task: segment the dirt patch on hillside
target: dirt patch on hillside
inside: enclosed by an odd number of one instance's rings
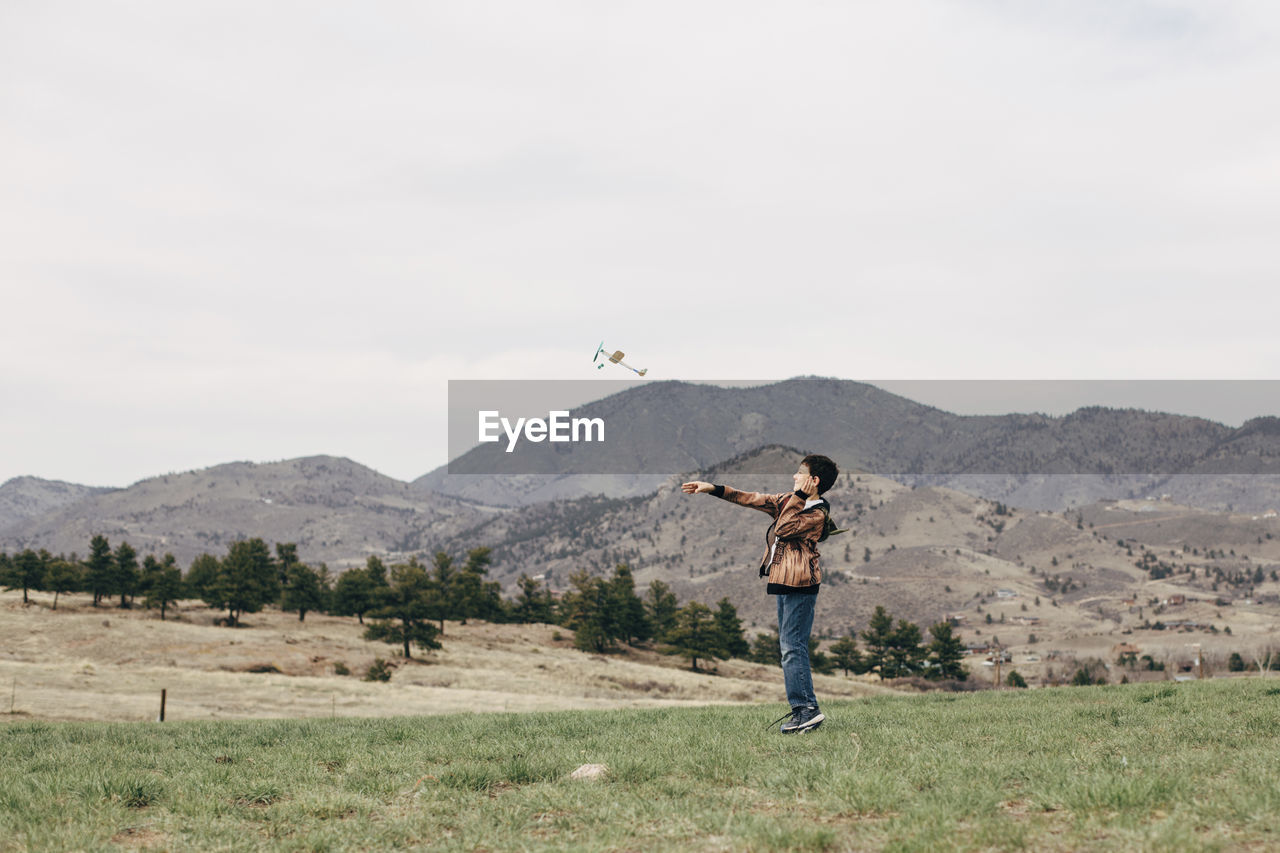
[[[159,715],[161,689],[167,690],[166,720],[338,716],[371,716],[744,703],[784,703],[781,673],[775,668],[739,661],[716,662],[716,674],[692,673],[681,661],[650,650],[630,650],[614,655],[587,655],[573,649],[569,630],[548,625],[446,624],[442,650],[404,661],[396,647],[364,640],[356,619],[309,614],[304,622],[275,610],[246,616],[244,628],[215,626],[220,613],[189,601],[163,622],[155,611],[92,606],[88,596],[60,596],[57,611],[51,610],[52,596],[33,592],[31,605],[23,606],[21,592],[0,592],[0,719],[151,721]],[[853,698],[887,690],[854,678],[815,676],[815,688],[822,698]],[[391,682],[366,682],[362,677],[377,656],[394,664]]]

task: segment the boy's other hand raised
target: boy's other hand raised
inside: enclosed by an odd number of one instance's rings
[[[701,481],[683,483],[681,487],[683,494],[707,493],[713,491],[714,485],[710,483]]]

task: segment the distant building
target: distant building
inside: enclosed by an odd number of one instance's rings
[[[1128,643],[1119,643],[1112,648],[1111,653],[1113,657],[1118,657],[1130,654],[1136,656],[1141,654],[1141,649],[1135,645]]]
[[[1017,593],[1015,591],[1008,589],[999,589],[997,592],[997,597],[1001,599],[1008,599],[1016,597]]]

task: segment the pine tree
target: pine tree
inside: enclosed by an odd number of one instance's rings
[[[112,593],[118,593],[121,597],[119,608],[130,608],[130,600],[136,593],[140,581],[139,568],[136,550],[126,542],[121,542],[114,554],[115,565],[112,577]]]
[[[367,568],[353,568],[342,573],[335,582],[329,610],[335,615],[356,615],[360,624],[364,623],[364,614],[376,606],[375,595],[377,590],[381,588],[374,583]],[[385,578],[385,568],[382,574]]]
[[[211,607],[228,609],[228,625],[238,625],[241,614],[257,612],[268,602],[277,600],[279,594],[277,569],[269,548],[261,537],[233,542],[220,564],[219,573],[205,600]]]
[[[211,554],[204,553],[193,560],[185,579],[185,591],[190,597],[208,601],[210,596],[210,592],[216,583],[221,569],[220,561]]]
[[[454,566],[454,559],[444,551],[437,551],[433,558],[433,570],[430,576],[431,583],[423,595],[432,619],[438,622],[439,633],[444,634],[444,621],[453,615],[452,597],[457,572]],[[410,561],[416,563],[416,557]]]
[[[160,570],[160,563],[153,554],[147,554],[143,559],[138,581],[137,588],[138,593],[144,595],[144,607],[146,607],[145,596],[151,585],[155,580]]]
[[[561,601],[561,623],[575,631],[575,647],[581,650],[602,653],[614,649],[614,640],[618,633],[615,619],[609,608],[609,586],[603,579],[590,576],[584,569],[570,576],[571,591],[565,594]]]
[[[667,654],[676,654],[690,658],[692,670],[698,671],[698,658],[713,658],[726,659],[728,655],[724,638],[709,608],[699,602],[692,601],[678,611],[675,627],[666,634]]]
[[[724,647],[730,658],[746,658],[752,648],[743,634],[742,622],[728,598],[724,597],[718,602],[715,614],[715,622],[724,640]]]
[[[45,580],[44,587],[47,592],[54,593],[54,610],[58,610],[58,597],[62,593],[67,593],[84,587],[84,566],[75,562],[59,557],[54,557],[49,563],[49,568],[45,572]]]
[[[751,650],[749,654],[749,659],[758,663],[781,667],[781,652],[779,635],[775,632],[768,633],[757,633],[751,645]]]
[[[159,607],[162,621],[165,619],[168,606],[177,604],[183,593],[183,585],[181,572],[177,566],[175,557],[170,553],[166,553],[162,561],[156,564],[148,576],[144,601],[144,606],[148,608]]]
[[[511,607],[511,620],[520,624],[528,624],[536,622],[537,602],[540,592],[540,584],[523,571],[518,578],[516,584],[518,591]]]
[[[326,613],[330,610],[333,594],[333,579],[327,564],[323,561],[319,561],[313,568],[317,576],[321,592],[321,606],[315,610]]]
[[[502,609],[500,594],[500,583],[484,581],[491,560],[489,547],[481,547],[468,551],[467,560],[462,569],[452,576],[448,592],[450,614],[465,624],[468,618],[480,618],[492,621],[501,615]]]
[[[110,594],[115,567],[115,563],[108,540],[100,535],[95,535],[90,542],[90,554],[85,563],[86,573],[86,583],[93,596],[93,606],[97,607],[102,599]]]
[[[512,611],[512,616],[515,621],[522,623],[548,623],[552,620],[553,602],[549,589],[522,573],[517,582],[518,592]]]
[[[379,557],[375,555],[368,555],[365,570],[374,587],[385,587],[389,586],[389,582],[385,565]]]
[[[676,613],[679,607],[677,598],[668,585],[658,580],[654,580],[650,584],[644,603],[649,620],[652,627],[652,636],[659,641],[663,641],[667,632],[674,627],[676,619]]]
[[[304,621],[306,612],[321,610],[325,603],[325,591],[322,587],[319,575],[315,570],[304,564],[295,560],[289,567],[286,577],[286,585],[281,597],[281,611],[298,611],[300,621]]]
[[[84,572],[81,564],[58,557],[51,561],[44,580],[44,588],[55,593],[53,611],[57,608],[59,594],[81,589],[84,582]]]
[[[432,580],[423,566],[413,560],[408,564],[395,565],[391,568],[389,586],[379,590],[380,605],[368,613],[371,621],[364,633],[365,638],[401,645],[405,659],[411,657],[410,644],[415,644],[422,649],[439,649],[441,645],[437,638],[440,632],[431,622],[434,617],[429,596],[433,586]]]
[[[892,636],[892,640],[888,655],[888,667],[893,674],[886,677],[905,677],[920,674],[923,670],[926,651],[922,646],[922,634],[918,626],[906,620],[900,619],[897,627]]]
[[[652,637],[652,627],[643,602],[635,592],[634,578],[630,567],[625,563],[619,563],[615,567],[613,576],[608,583],[609,606],[614,614],[614,618],[617,628],[617,638],[630,645],[644,642]]]
[[[819,674],[833,674],[836,668],[836,661],[824,652],[819,649],[819,639],[811,634],[807,644],[811,670]]]
[[[36,552],[30,549],[25,549],[8,562],[7,576],[0,578],[0,584],[9,589],[21,588],[23,592],[23,603],[28,604],[28,589],[41,589],[47,565],[52,559],[47,551]]]
[[[933,638],[928,648],[930,667],[928,671],[930,678],[959,680],[967,680],[967,672],[963,666],[964,646],[960,639],[954,635],[951,624],[947,622],[940,622],[928,628]]]
[[[838,667],[843,670],[846,677],[851,673],[860,674],[868,670],[861,654],[858,649],[855,637],[851,633],[842,637],[833,644],[830,650],[832,656]]]
[[[275,547],[279,589],[281,593],[281,609],[285,610],[283,602],[289,583],[289,569],[300,562],[297,553],[297,543],[276,543]]]
[[[868,625],[868,629],[861,634],[866,647],[864,658],[868,671],[876,671],[881,680],[892,676],[886,671],[889,664],[889,651],[892,646],[894,633],[892,619],[882,605],[878,605]]]

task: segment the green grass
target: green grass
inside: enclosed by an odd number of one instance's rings
[[[110,849],[118,845],[197,849],[361,850],[404,846],[445,850],[1007,850],[1223,850],[1280,846],[1280,681],[1236,680],[876,698],[826,705],[828,723],[809,735],[783,736],[764,727],[780,711],[772,706],[333,720],[120,724],[13,722],[0,726],[0,850]],[[606,763],[611,773],[604,782],[570,781],[567,775],[583,763]]]

